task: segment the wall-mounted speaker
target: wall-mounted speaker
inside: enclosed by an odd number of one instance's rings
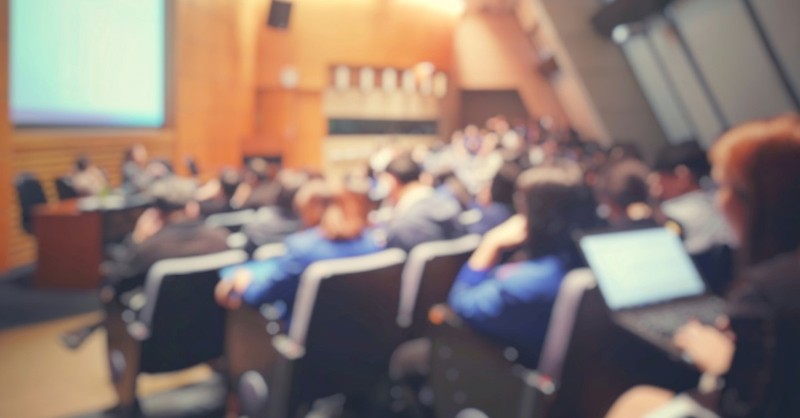
[[[273,0],[270,7],[267,24],[270,27],[278,29],[288,29],[290,17],[293,4],[291,1],[279,0]]]

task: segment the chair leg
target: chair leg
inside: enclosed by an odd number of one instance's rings
[[[106,324],[108,347],[107,355],[111,379],[118,397],[118,405],[122,408],[133,408],[136,404],[136,383],[140,368],[141,344],[129,335],[126,323],[122,320],[121,315],[112,307],[106,314]]]

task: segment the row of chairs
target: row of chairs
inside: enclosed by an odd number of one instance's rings
[[[493,417],[581,416],[586,372],[602,347],[597,341],[609,325],[604,304],[588,270],[575,271],[566,278],[556,304],[538,369],[534,372],[518,364],[514,347],[500,347],[475,334],[442,306],[457,273],[477,245],[480,237],[468,236],[456,240],[428,243],[418,246],[408,256],[395,248],[371,255],[314,263],[302,275],[290,326],[279,321],[272,306],[226,312],[212,300],[219,269],[245,261],[247,254],[236,250],[209,256],[160,261],[150,270],[144,290],[106,304],[110,363],[114,382],[123,405],[134,401],[136,375],[172,371],[225,356],[231,385],[248,417],[301,417],[314,407],[315,401],[342,394],[350,401],[370,400],[385,378],[392,352],[401,342],[428,335],[433,341],[431,376],[437,417],[484,416]],[[260,248],[254,256],[263,259],[281,254],[280,243]],[[427,319],[432,307],[442,313],[434,323]]]

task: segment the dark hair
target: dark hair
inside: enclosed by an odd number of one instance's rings
[[[86,155],[80,155],[75,161],[75,166],[78,171],[85,171],[91,164],[91,163],[89,159]]]
[[[241,182],[241,177],[238,171],[230,168],[226,168],[221,171],[219,179],[222,191],[227,198],[231,198],[235,193],[237,189]]]
[[[522,206],[517,210],[524,210],[528,226],[528,236],[526,245],[529,258],[536,258],[549,255],[563,256],[575,264],[579,258],[573,235],[580,230],[596,228],[600,223],[596,213],[596,203],[590,189],[584,184],[582,171],[577,163],[561,160],[524,171],[517,180],[517,188]]]
[[[387,166],[385,171],[396,179],[400,183],[404,185],[416,181],[418,181],[421,174],[421,168],[419,164],[415,162],[409,153],[404,153],[395,157]]]
[[[271,199],[276,207],[284,214],[287,215],[294,213],[294,205],[295,197],[298,191],[304,184],[310,180],[308,175],[302,171],[290,170],[282,170],[276,175],[275,182],[271,183],[272,193]]]
[[[513,208],[513,198],[516,186],[516,182],[522,170],[519,165],[513,162],[505,162],[500,168],[493,178],[490,185],[491,201],[505,205],[510,208]]]
[[[706,153],[697,141],[690,141],[679,144],[674,144],[664,147],[659,153],[654,164],[654,171],[665,172],[669,172],[673,171],[680,166],[684,166],[688,168],[694,177],[696,181],[710,174],[710,165]]]
[[[601,172],[595,187],[595,192],[600,196],[606,198],[621,208],[626,208],[632,204],[637,203],[647,203],[649,199],[649,189],[647,181],[647,177],[649,173],[649,169],[642,161],[631,158],[610,162]]]
[[[254,176],[257,182],[261,183],[270,180],[270,165],[265,159],[261,158],[251,158],[244,167],[246,171]]]
[[[168,213],[179,210],[183,210],[188,203],[194,200],[194,194],[197,188],[196,184],[191,180],[174,176],[155,181],[149,188],[149,193],[154,200],[155,207],[164,213]]]

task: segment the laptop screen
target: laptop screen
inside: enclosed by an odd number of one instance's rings
[[[596,277],[603,296],[610,309],[615,310],[662,302],[682,297],[699,295],[705,293],[705,286],[698,272],[678,236],[665,228],[651,228],[584,236],[580,240],[580,247]]]

